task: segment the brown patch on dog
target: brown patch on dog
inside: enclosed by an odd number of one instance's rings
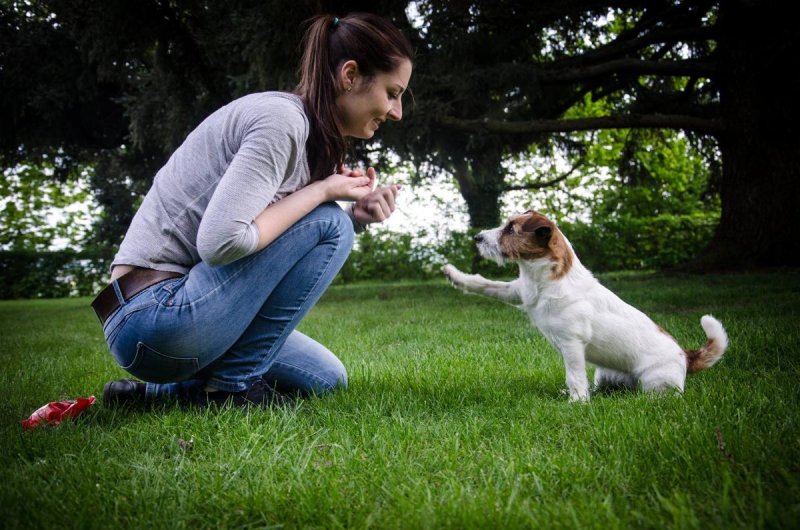
[[[677,344],[679,344],[677,340],[667,331],[665,329],[658,325],[656,325],[656,326],[659,331],[660,332],[666,335],[671,339]]]
[[[683,350],[686,357],[687,369],[687,373],[694,373],[707,368],[713,364],[716,346],[714,339],[709,339],[706,345],[699,349],[695,350],[687,350],[681,347],[679,342],[672,335],[659,325],[655,325],[659,331],[667,336]]]
[[[716,348],[715,340],[713,338],[708,340],[705,346],[697,350],[684,350],[686,355],[687,363],[687,373],[695,373],[710,367],[716,360],[715,352]]]
[[[553,279],[559,279],[565,276],[571,269],[573,261],[573,254],[562,233],[556,227],[555,235],[551,240],[550,246],[552,253],[552,259],[554,263],[551,269],[553,273]]]
[[[524,260],[531,261],[548,257],[553,263],[551,270],[553,279],[559,279],[566,275],[572,267],[573,259],[573,254],[563,235],[554,223],[545,216],[533,211],[529,211],[512,217],[504,228],[499,240],[499,245],[508,257],[515,260]]]

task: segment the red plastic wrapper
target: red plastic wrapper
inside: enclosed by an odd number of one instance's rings
[[[31,429],[42,424],[58,425],[63,419],[74,417],[78,415],[95,402],[95,396],[80,397],[75,400],[70,400],[58,402],[51,402],[41,407],[32,413],[30,417],[21,422],[24,429]]]

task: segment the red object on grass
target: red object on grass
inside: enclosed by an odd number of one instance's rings
[[[63,419],[68,418],[75,417],[95,402],[95,395],[88,397],[81,397],[74,400],[70,400],[58,402],[51,402],[41,407],[32,413],[30,417],[21,422],[24,429],[31,429],[41,424],[58,425]]]

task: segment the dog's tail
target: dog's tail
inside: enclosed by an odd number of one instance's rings
[[[697,350],[690,351],[686,350],[687,360],[687,372],[692,373],[697,372],[710,367],[716,363],[722,356],[728,347],[728,337],[726,332],[721,323],[711,315],[706,315],[701,318],[701,324],[706,334],[708,341],[705,346]]]

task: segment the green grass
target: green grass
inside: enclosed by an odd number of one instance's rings
[[[459,293],[444,283],[360,284],[332,288],[300,327],[341,355],[351,377],[349,390],[282,410],[186,411],[171,409],[143,412],[105,408],[100,401],[103,382],[125,376],[107,352],[87,299],[0,302],[0,416],[0,526],[6,528],[599,528],[795,528],[800,518],[800,273],[778,272],[695,277],[624,274],[601,276],[602,282],[648,313],[688,348],[704,343],[699,317],[710,311],[727,326],[732,346],[718,366],[689,378],[683,397],[652,397],[633,392],[595,396],[589,404],[570,404],[562,393],[564,372],[560,358],[517,310],[491,300]],[[94,394],[99,400],[84,416],[57,426],[23,432],[19,422],[47,401]]]

